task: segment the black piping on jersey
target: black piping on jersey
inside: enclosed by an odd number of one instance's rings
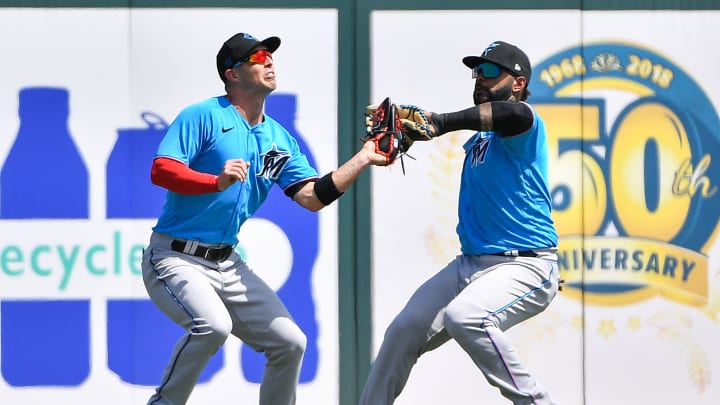
[[[245,182],[240,182],[240,185],[232,214],[229,217],[227,225],[225,227],[226,236],[235,235],[239,232],[242,225],[241,223],[236,229],[230,229],[234,218],[238,215],[239,205],[243,196],[243,192],[247,186],[247,192],[250,193],[250,186],[246,178]],[[248,156],[244,161],[251,164],[250,171],[254,171],[255,164],[256,162],[252,161],[250,154],[250,140],[251,136],[255,140],[252,126],[247,132],[247,135],[245,139],[245,146]],[[255,142],[255,146],[258,147],[257,142]],[[246,177],[251,173],[247,172]],[[249,197],[246,203],[246,205],[249,201]]]
[[[232,235],[234,231],[235,236],[239,231],[242,225],[241,223],[237,229],[230,229],[230,225],[232,224],[233,220],[238,214],[239,204],[243,196],[243,191],[247,188],[249,194],[250,185],[246,182],[240,182],[236,200],[234,206],[232,214],[229,217],[228,222],[225,228],[226,235],[224,237],[229,233]]]
[[[157,280],[161,282],[166,290],[182,310],[184,312],[190,317],[193,326],[189,331],[196,333],[198,332],[197,323],[195,322],[195,318],[190,312],[182,303],[162,278],[159,272],[156,270],[155,263],[152,263],[152,257],[150,260],[153,266],[153,271],[157,276]],[[162,398],[162,390],[171,378],[178,360],[184,349],[188,344],[193,334],[188,334],[187,339],[177,353],[173,360],[173,362],[165,380],[161,382],[157,390],[156,394],[159,398],[151,403],[155,403]]]
[[[522,296],[515,299],[504,306],[492,312],[488,312],[486,316],[481,319],[480,329],[484,330],[493,346],[501,359],[504,368],[512,380],[515,387],[520,392],[519,388],[514,379],[512,374],[507,366],[505,359],[490,334],[484,326],[484,322],[491,316],[504,311],[518,302],[526,298],[537,291],[543,288],[551,282],[549,278],[542,281],[540,286],[532,289]],[[530,398],[533,404],[536,404],[535,399],[530,393],[522,392]],[[555,269],[553,268],[548,276],[550,276],[554,273]]]

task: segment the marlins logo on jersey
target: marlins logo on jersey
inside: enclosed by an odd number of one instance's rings
[[[492,138],[490,134],[486,133],[479,133],[476,141],[472,148],[472,165],[476,166],[483,163],[485,159],[491,138]]]
[[[262,154],[263,159],[263,168],[256,176],[261,177],[268,179],[276,179],[286,164],[290,157],[288,152],[277,149],[277,145],[273,142],[271,149]]]

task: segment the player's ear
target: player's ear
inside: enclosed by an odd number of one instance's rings
[[[230,69],[226,69],[224,73],[227,82],[228,81],[238,79],[238,74],[234,71],[236,70],[232,69],[228,68]]]
[[[519,76],[514,78],[513,87],[512,91],[514,92],[512,93],[522,92],[525,87],[527,83],[527,78],[523,76]]]

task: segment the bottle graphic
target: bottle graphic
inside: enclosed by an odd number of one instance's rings
[[[273,187],[265,202],[255,214],[254,218],[262,218],[274,223],[287,234],[293,253],[293,260],[291,270],[287,279],[277,292],[300,327],[307,336],[307,345],[300,376],[299,382],[309,382],[315,379],[318,367],[318,329],[315,306],[312,296],[312,273],[319,250],[319,222],[317,213],[300,208],[277,187]],[[291,94],[275,94],[266,98],[265,112],[284,126],[297,141],[302,152],[306,155],[311,166],[315,167],[315,162],[305,142],[295,127],[296,96]],[[243,344],[241,360],[243,374],[248,381],[261,383],[265,362],[265,357],[248,346]]]
[[[38,301],[16,300],[2,300],[0,304],[0,315],[1,369],[3,378],[9,385],[17,387],[50,386],[79,386],[90,376],[90,300],[46,300]]]
[[[171,357],[176,341],[183,335],[183,330],[160,312],[149,299],[108,299],[107,304],[107,333],[108,367],[120,377],[122,381],[132,384],[147,386],[156,386],[160,384],[166,364]],[[222,346],[211,358],[199,377],[198,382],[203,383],[209,382],[212,377],[223,368],[224,351]]]
[[[142,112],[141,117],[148,127],[144,128],[138,128],[118,129],[118,138],[107,162],[106,175],[106,218],[155,218],[160,215],[165,198],[165,189],[153,184],[150,179],[150,172],[153,159],[168,125],[160,116],[151,112]]]
[[[44,87],[23,88],[19,94],[19,110],[20,124],[17,136],[0,173],[0,218],[9,219],[42,218],[65,218],[70,219],[89,218],[88,171],[68,129],[69,105],[69,95],[67,89]]]

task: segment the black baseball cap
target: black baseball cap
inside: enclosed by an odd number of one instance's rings
[[[263,46],[271,52],[275,52],[280,45],[281,41],[279,37],[273,36],[260,41],[248,33],[241,32],[234,35],[224,42],[217,55],[216,60],[218,72],[221,78],[224,79],[224,72],[242,59],[250,55],[258,47]]]
[[[467,56],[462,59],[462,62],[471,69],[486,61],[494,63],[508,70],[515,76],[525,76],[529,84],[532,71],[529,59],[525,53],[516,46],[502,41],[495,41],[486,47],[481,56]]]

